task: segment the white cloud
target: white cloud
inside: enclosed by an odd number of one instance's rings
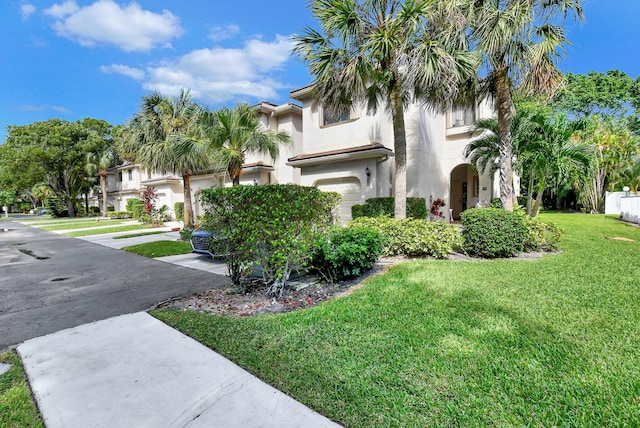
[[[209,38],[215,41],[219,41],[228,39],[240,33],[240,27],[234,24],[229,24],[225,26],[218,26],[213,28],[209,34]]]
[[[36,11],[36,7],[29,3],[25,3],[27,4],[22,4],[20,8],[20,13],[23,21],[24,21],[28,20],[31,15]]]
[[[256,98],[263,100],[277,98],[277,90],[286,86],[271,75],[279,71],[290,58],[290,52],[293,46],[289,37],[277,35],[274,41],[268,42],[257,39],[248,40],[242,48],[226,48],[218,47],[195,50],[176,59],[147,67],[147,79],[143,85],[146,90],[159,90],[165,95],[177,95],[182,88],[190,88],[195,98],[212,103],[221,103],[237,99]]]
[[[61,4],[55,4],[44,12],[57,19],[52,26],[58,35],[74,40],[83,46],[92,47],[99,45],[113,45],[127,52],[138,51],[146,52],[157,46],[168,47],[172,39],[181,35],[183,31],[180,25],[179,19],[168,10],[164,10],[159,14],[144,10],[137,2],[132,2],[125,6],[121,6],[112,0],[99,0],[88,6],[79,7],[74,0],[68,0]]]
[[[100,71],[107,74],[119,74],[130,77],[135,80],[143,80],[145,76],[144,70],[123,65],[119,64],[114,64],[107,66],[101,66]]]
[[[44,10],[44,13],[57,19],[61,19],[78,11],[79,7],[74,0],[68,0],[61,4],[54,4],[49,8]]]
[[[65,113],[63,114],[71,113],[71,111],[63,107],[54,105],[24,105],[17,108],[21,111],[28,112],[53,111],[59,113]]]

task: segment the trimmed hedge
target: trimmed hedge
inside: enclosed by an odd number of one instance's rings
[[[313,252],[311,265],[329,282],[334,282],[357,277],[374,266],[383,249],[381,234],[376,229],[356,227],[347,228],[336,226],[327,233],[318,235],[314,242]]]
[[[140,200],[142,199],[138,199],[132,198],[134,199],[128,199],[126,202],[126,210],[129,211],[133,211],[133,207],[136,205],[144,205],[144,201]]]
[[[174,205],[174,211],[176,218],[177,221],[183,221],[184,211],[184,202],[176,202]]]
[[[463,212],[461,216],[463,242],[463,247],[468,253],[485,258],[512,257],[524,251],[528,233],[528,229],[522,216],[516,213],[497,208],[473,208]]]
[[[429,256],[437,258],[444,258],[461,245],[462,241],[457,226],[444,222],[431,222],[420,219],[405,219],[399,220],[388,217],[361,217],[351,221],[347,227],[363,227],[377,229],[382,234],[384,247],[382,254],[387,256],[402,255],[413,257],[424,257]]]
[[[351,212],[353,220],[360,217],[372,217],[385,216],[394,217],[395,197],[380,197],[378,198],[371,198],[366,200],[365,204],[352,206]],[[425,199],[411,197],[406,200],[407,208],[407,218],[423,219],[427,218],[428,212]]]
[[[259,186],[235,186],[228,188],[221,187],[206,189],[201,192],[201,201],[205,212],[202,225],[216,236],[223,237],[212,241],[212,250],[217,254],[224,254],[233,284],[240,285],[244,276],[249,274],[254,263],[261,266],[263,279],[266,284],[270,285],[272,294],[281,293],[292,271],[303,269],[310,259],[313,241],[316,233],[322,231],[334,223],[333,210],[340,202],[340,194],[323,192],[314,187],[306,187],[295,185],[263,185]]]
[[[114,212],[116,211],[112,212],[107,212],[107,217],[114,219],[125,219],[132,218],[134,214],[130,211],[120,211]]]

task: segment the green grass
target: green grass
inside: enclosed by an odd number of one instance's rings
[[[123,250],[151,258],[175,255],[191,253],[192,248],[189,242],[162,240],[164,241],[159,241],[135,245],[122,248]]]
[[[65,233],[66,236],[74,237],[85,236],[89,236],[120,232],[132,231],[136,230],[147,229],[150,227],[142,224],[135,224],[131,225],[118,226],[101,229],[95,229],[79,231],[74,231]]]
[[[95,220],[88,220],[80,222],[65,223],[61,223],[52,225],[31,225],[48,231],[52,231],[67,230],[97,227],[114,226],[122,224],[127,222],[131,222],[132,219],[120,220],[103,219],[99,221]]]
[[[475,262],[421,261],[402,263],[385,274],[368,279],[365,286],[347,297],[322,304],[316,308],[285,314],[232,319],[188,311],[156,310],[153,315],[211,347],[279,389],[346,427],[504,426],[568,426],[639,426],[640,418],[640,229],[626,225],[611,217],[574,214],[546,214],[543,218],[567,229],[561,244],[563,253],[532,261],[503,260]],[[632,243],[607,239],[615,236],[635,239]]]
[[[0,427],[44,427],[42,420],[32,398],[30,389],[26,381],[24,370],[17,354],[13,352],[0,353],[0,363],[12,364],[12,368],[6,373],[0,375]]]
[[[168,233],[165,231],[152,231],[150,232],[144,232],[131,234],[116,236],[113,237],[113,239],[123,239],[137,237],[152,235]]]

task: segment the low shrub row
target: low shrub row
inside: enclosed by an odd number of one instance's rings
[[[393,217],[394,215],[395,197],[379,197],[367,199],[363,205],[353,205],[351,209],[353,219],[364,217],[373,217],[384,216]],[[425,198],[409,197],[406,201],[406,208],[407,218],[423,219],[427,218],[428,213]]]
[[[383,238],[383,255],[391,256],[396,255],[403,255],[413,257],[423,257],[428,256],[438,258],[444,258],[461,245],[461,236],[456,226],[445,222],[432,222],[420,219],[408,219],[398,220],[388,217],[361,217],[351,221],[347,227],[362,227],[375,229],[380,232]]]

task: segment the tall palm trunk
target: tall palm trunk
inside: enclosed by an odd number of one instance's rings
[[[183,194],[184,198],[183,217],[183,223],[185,228],[193,228],[193,217],[192,200],[190,180],[190,172],[184,172],[182,176],[183,180]]]
[[[531,217],[536,217],[542,207],[543,203],[543,197],[544,191],[546,187],[546,179],[542,178],[541,178],[538,184],[537,188],[537,192],[534,206],[531,213]]]
[[[101,215],[106,218],[108,210],[107,201],[107,171],[103,169],[104,170],[100,170],[100,180],[102,196],[102,204]]]
[[[513,152],[511,131],[512,109],[512,104],[510,79],[505,66],[501,69],[496,71],[497,75],[496,80],[497,104],[499,139],[500,171],[499,183],[500,189],[500,197],[504,210],[513,211],[513,179],[512,160]]]
[[[395,165],[395,190],[394,194],[395,198],[394,216],[397,220],[406,218],[407,177],[406,164],[406,140],[404,116],[404,106],[400,97],[396,91],[391,91],[392,107],[392,116],[394,139]]]

